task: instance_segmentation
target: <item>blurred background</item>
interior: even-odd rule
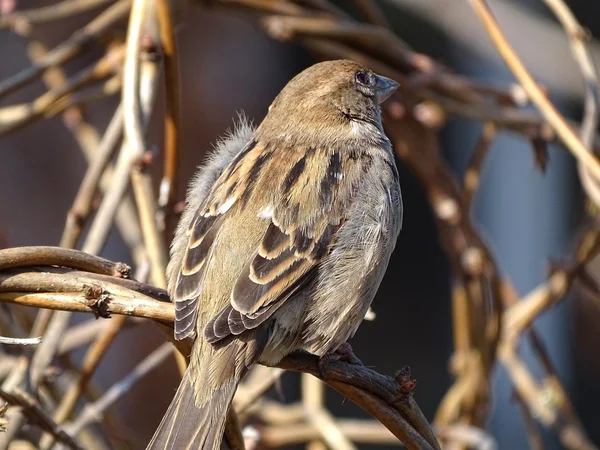
[[[175,7],[181,74],[181,161],[178,200],[184,199],[185,185],[219,136],[232,126],[239,110],[259,124],[273,98],[292,76],[318,60],[298,44],[273,41],[241,11],[209,9],[195,2]],[[453,349],[451,311],[452,274],[427,197],[420,182],[402,161],[398,161],[405,206],[405,225],[386,276],[373,306],[375,321],[365,322],[351,342],[357,357],[381,373],[391,374],[408,364],[418,382],[415,398],[430,420],[453,380],[448,369]],[[548,277],[549,260],[558,260],[570,254],[584,218],[584,202],[573,157],[558,145],[550,145],[547,173],[538,171],[530,144],[520,136],[502,132],[484,165],[481,188],[475,201],[474,221],[491,249],[501,271],[509,276],[522,296]],[[0,246],[58,245],[68,212],[87,165],[59,114],[0,138]],[[399,36],[419,52],[429,55],[461,74],[482,82],[507,83],[515,81],[497,54],[467,2],[456,0],[388,0],[380,2],[383,13]],[[574,290],[570,297],[535,321],[534,328],[539,332],[591,440],[600,445],[600,360],[598,356],[600,302]],[[489,1],[506,35],[537,80],[545,86],[562,113],[580,121],[584,87],[562,30],[541,0]],[[172,359],[140,384],[116,405],[126,435],[114,438],[140,449],[152,434],[172,396],[180,379]],[[485,428],[494,436],[500,449],[529,449],[525,426],[504,369],[496,364],[492,384],[492,412]],[[164,339],[151,323],[123,331],[94,376],[100,386],[109,387]],[[443,155],[458,178],[463,175],[481,130],[481,123],[459,119],[449,121],[439,133]],[[26,41],[8,29],[0,32],[0,80],[28,66]],[[96,15],[97,10],[70,19],[36,26],[35,35],[51,49]],[[569,7],[593,36],[600,36],[600,4],[587,0],[568,0]],[[86,119],[104,130],[118,102],[115,97],[83,107]],[[328,409],[338,417],[367,417],[361,410],[328,389]],[[162,145],[162,112],[164,92],[160,92],[146,142],[157,152]],[[128,253],[117,233],[113,233],[101,255],[113,260],[128,262]],[[22,102],[44,93],[43,83],[35,83],[4,100],[7,105]],[[49,1],[1,0],[0,7],[6,12],[53,4]],[[283,379],[283,396],[290,403],[299,397],[298,374],[286,374]],[[94,61],[101,49],[93,48],[64,67],[72,73]],[[556,433],[543,431],[545,449],[562,449]],[[540,369],[523,341],[524,358],[537,374]],[[337,5],[356,15],[351,2],[337,1]],[[155,174],[161,174],[161,159],[156,157]],[[594,41],[592,48],[597,56],[600,46]],[[383,447],[360,445],[364,449]]]

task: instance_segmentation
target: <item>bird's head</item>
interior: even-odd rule
[[[261,127],[271,133],[279,133],[283,135],[301,135],[306,136],[312,134],[316,137],[325,134],[350,132],[360,130],[363,124],[381,129],[381,113],[379,105],[389,97],[398,87],[398,83],[388,78],[376,74],[369,69],[355,62],[347,60],[337,60],[318,63],[301,72],[288,82],[269,108],[269,112]]]

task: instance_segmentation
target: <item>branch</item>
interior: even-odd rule
[[[29,25],[44,23],[64,19],[84,12],[110,2],[112,0],[64,0],[64,1],[45,7],[18,11],[8,14],[3,15],[0,19],[0,30],[14,27],[18,27],[23,23]]]
[[[531,75],[510,45],[488,7],[485,0],[467,0],[479,17],[497,49],[531,100],[536,106],[542,115],[554,129],[563,143],[583,165],[596,179],[600,179],[600,164],[597,160],[584,145],[569,125]]]
[[[49,52],[34,65],[11,77],[0,82],[0,98],[1,98],[27,84],[32,81],[50,67],[61,65],[76,55],[87,44],[93,40],[102,36],[108,29],[112,25],[126,16],[129,11],[130,4],[130,0],[120,0],[105,11],[80,30],[75,33],[67,40]]]
[[[589,37],[565,3],[561,0],[545,0],[547,6],[551,9],[562,25],[568,38],[574,60],[578,65],[585,82],[584,115],[580,130],[581,141],[587,149],[592,149],[595,135],[598,127],[600,104],[600,91],[597,73],[587,42]],[[577,163],[581,181],[587,193],[596,205],[600,207],[600,183],[583,164]]]
[[[0,250],[0,270],[4,270],[18,267],[49,266],[56,266],[63,265],[70,268],[100,274],[124,278],[128,278],[130,273],[130,267],[123,263],[117,263],[89,254],[74,250],[65,249],[57,247],[19,247]]]
[[[155,350],[143,360],[124,378],[109,388],[103,396],[95,402],[89,404],[85,406],[83,412],[79,416],[76,421],[66,427],[66,430],[72,435],[76,435],[84,428],[90,424],[101,420],[104,411],[132,389],[138,381],[160,365],[172,352],[172,348],[169,343],[165,343]]]
[[[68,212],[60,246],[70,248],[75,248],[83,229],[83,225],[87,222],[92,210],[92,203],[99,187],[103,175],[117,147],[122,134],[123,118],[122,109],[120,105],[115,112],[99,145],[81,183],[80,187],[71,207]]]
[[[105,318],[113,313],[147,318],[171,324],[174,319],[174,308],[172,304],[163,302],[164,291],[132,281],[79,272],[51,273],[30,273],[24,268],[21,274],[14,268],[8,276],[0,277],[0,289],[8,292],[0,292],[0,302],[70,311],[90,312]],[[412,397],[413,382],[407,383],[405,374],[398,375],[399,382],[365,367],[339,362],[332,362],[327,368],[323,381],[356,403],[380,421],[410,449],[440,449],[429,425]],[[306,354],[290,355],[279,364],[280,368],[308,373],[320,377],[317,357]],[[33,284],[38,286],[37,292],[12,291],[13,289],[32,290]],[[140,290],[131,289],[109,282],[111,280]],[[186,346],[189,354],[189,341],[178,344]],[[161,295],[148,296],[149,292]],[[168,337],[173,340],[172,331]],[[92,280],[94,284],[86,284]],[[65,265],[66,261],[59,264]]]
[[[0,336],[0,344],[28,346],[35,345],[39,344],[41,341],[41,337],[29,338],[15,338]]]
[[[169,216],[173,217],[169,210],[175,202],[175,195],[177,191],[177,174],[179,162],[179,138],[180,116],[179,67],[175,33],[171,17],[171,11],[168,0],[157,0],[157,15],[160,32],[161,43],[164,54],[166,100],[164,158],[164,173],[159,192],[158,206],[162,209],[163,221]],[[163,229],[166,224],[163,222]]]
[[[42,429],[52,434],[56,440],[63,443],[72,449],[79,450],[84,450],[65,430],[55,423],[34,399],[24,393],[18,392],[9,393],[0,388],[0,396],[12,405],[21,407],[31,422],[39,424]]]

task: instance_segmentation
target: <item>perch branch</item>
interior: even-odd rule
[[[392,378],[381,375],[365,367],[338,362],[329,364],[323,381],[352,400],[380,421],[410,449],[439,449],[437,442],[427,422],[412,397],[412,393],[403,390],[403,386]],[[150,298],[145,295],[97,278],[95,285],[88,288],[82,287],[87,293],[73,292],[55,292],[48,289],[44,292],[0,292],[0,301],[8,303],[16,303],[29,306],[75,311],[90,312],[105,317],[109,314],[122,314],[149,318],[170,324],[174,319],[174,309],[172,304]],[[293,355],[281,362],[279,368],[309,373],[319,377],[318,358],[308,355]],[[57,274],[65,280],[65,286],[73,287],[82,276],[81,272]],[[57,285],[57,279],[45,285],[47,289]],[[21,277],[22,283],[27,285],[28,274]],[[146,288],[145,292],[156,291],[156,288]],[[15,278],[14,274],[5,278],[9,280]],[[121,283],[129,281],[116,278]],[[41,274],[48,277],[54,274]]]

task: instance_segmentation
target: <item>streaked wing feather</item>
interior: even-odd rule
[[[176,290],[176,333],[182,335],[190,332],[198,314],[191,309],[197,308],[196,301],[202,287],[203,274],[210,262],[210,250],[219,233],[219,229],[230,216],[230,211],[237,202],[236,208],[256,208],[259,219],[265,221],[263,237],[255,252],[249,258],[232,288],[230,303],[205,326],[204,335],[208,342],[216,342],[230,335],[238,335],[263,323],[301,286],[311,273],[315,273],[321,260],[326,256],[333,243],[362,168],[361,158],[358,153],[298,146],[287,149],[284,157],[275,145],[268,147],[253,140],[232,162],[219,179],[200,208],[188,234],[190,238]],[[342,165],[346,171],[341,173]]]

